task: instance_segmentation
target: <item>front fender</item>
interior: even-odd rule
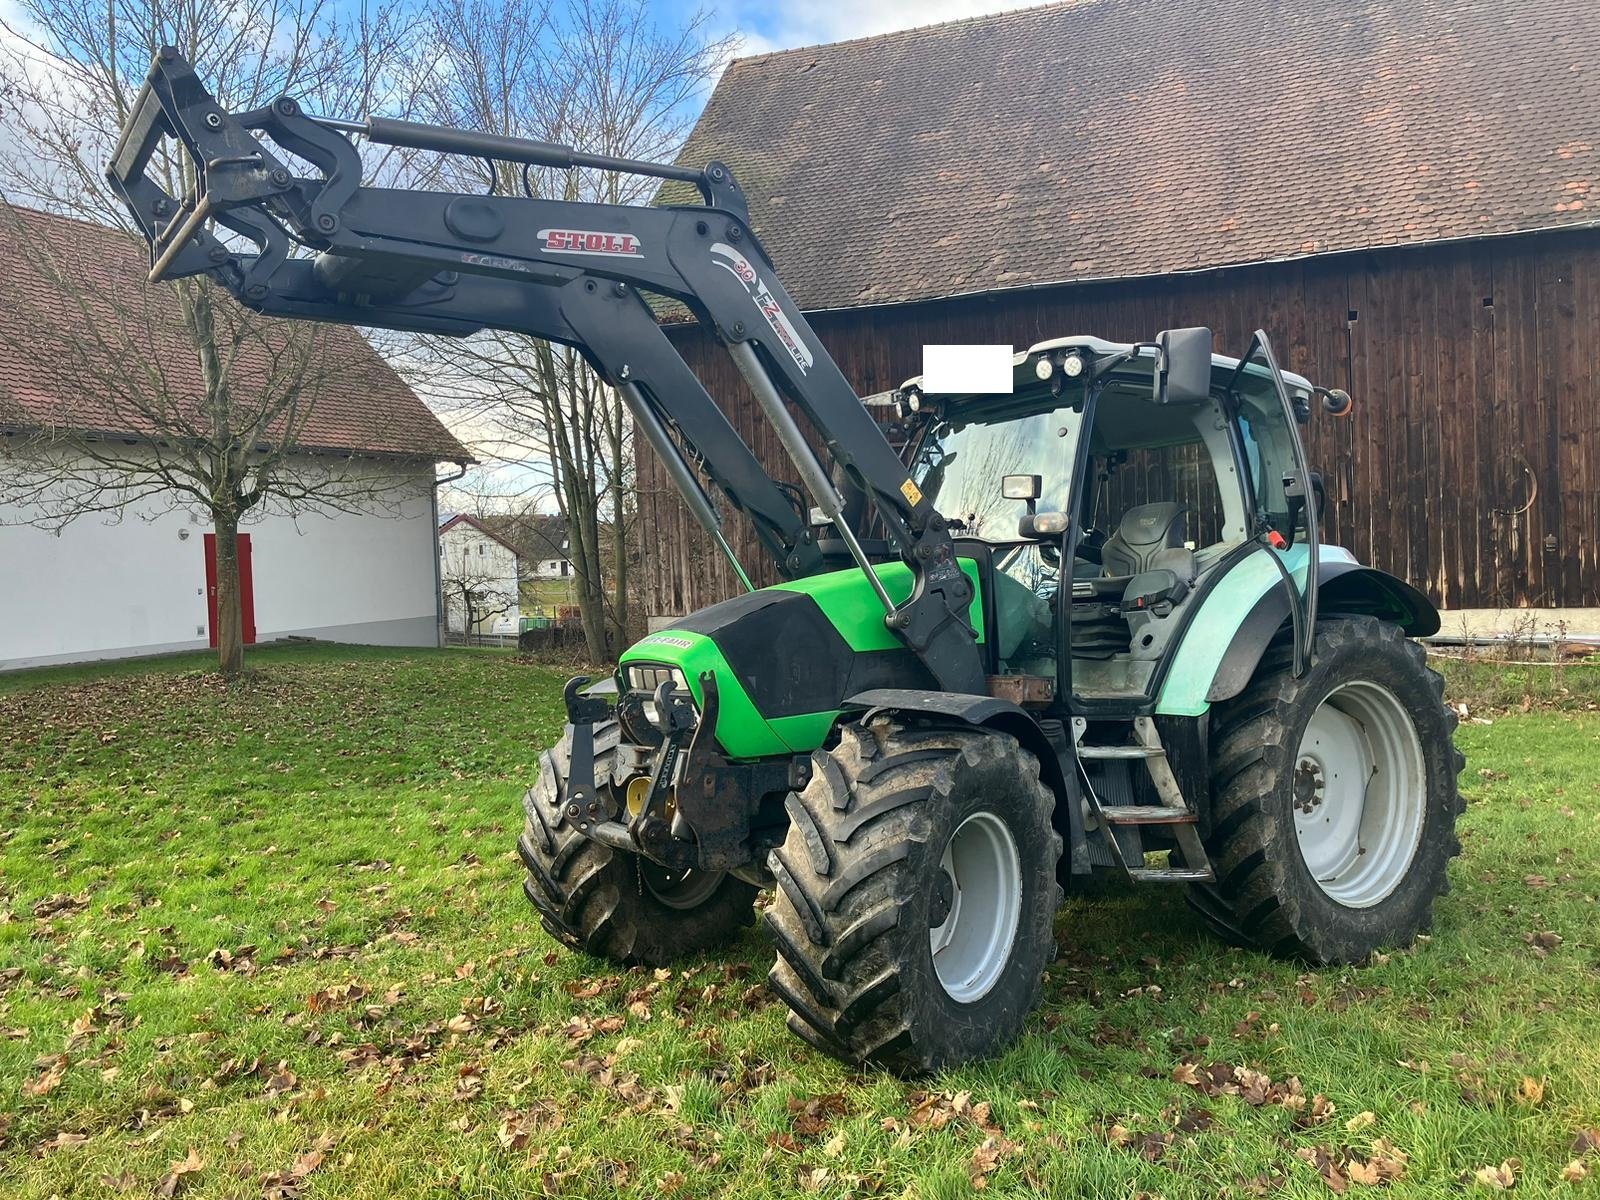
[[[945,718],[977,727],[993,729],[1013,737],[1039,759],[1042,779],[1059,796],[1065,793],[1065,785],[1057,751],[1032,715],[1014,703],[991,696],[918,689],[879,688],[852,695],[845,703],[847,710],[887,711]]]
[[[1052,821],[1068,847],[1067,870],[1072,874],[1086,874],[1090,871],[1077,778],[1064,772],[1060,753],[1033,716],[1015,703],[990,696],[917,689],[882,688],[864,691],[850,697],[844,704],[849,715],[878,711],[935,717],[1008,734],[1034,755],[1039,764],[1041,780],[1057,799]]]

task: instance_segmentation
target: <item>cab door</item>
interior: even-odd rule
[[[1255,537],[1278,558],[1301,536],[1306,540],[1308,556],[1304,582],[1298,584],[1285,569],[1282,583],[1288,593],[1296,634],[1296,674],[1307,659],[1314,641],[1320,541],[1318,505],[1309,464],[1299,432],[1299,416],[1266,332],[1257,330],[1228,387],[1235,403],[1235,426]]]

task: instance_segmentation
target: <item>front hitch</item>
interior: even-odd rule
[[[580,692],[591,681],[582,675],[568,682],[564,694],[570,730],[566,800],[561,813],[583,836],[628,853],[639,854],[672,870],[730,870],[748,866],[758,856],[751,846],[751,819],[763,797],[789,789],[808,763],[803,758],[731,763],[717,748],[715,737],[720,701],[716,675],[708,670],[698,678],[702,703],[698,714],[690,696],[664,681],[653,694],[660,745],[652,747],[623,743],[618,752],[633,755],[632,785],[645,784],[636,811],[618,787],[603,796],[595,778],[594,725],[613,715],[606,698]]]

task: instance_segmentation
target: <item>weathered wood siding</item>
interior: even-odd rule
[[[1309,433],[1310,454],[1328,483],[1330,536],[1369,562],[1410,580],[1445,607],[1600,604],[1596,538],[1600,536],[1600,233],[1562,233],[1262,266],[1186,277],[1017,293],[816,316],[812,324],[861,394],[884,390],[919,372],[923,343],[1009,343],[1018,346],[1076,332],[1134,341],[1169,327],[1210,324],[1222,353],[1241,353],[1257,325],[1269,332],[1283,365],[1324,385],[1348,388],[1356,402],[1348,420],[1316,415]],[[645,559],[648,612],[682,613],[734,593],[736,580],[694,525],[645,447],[640,447],[641,512],[655,542]],[[686,357],[778,479],[795,475],[726,355],[699,329],[687,326],[672,333]],[[775,579],[742,520],[730,527],[747,565],[761,567],[759,583]]]

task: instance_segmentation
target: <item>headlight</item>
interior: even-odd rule
[[[627,668],[626,675],[630,691],[642,694],[641,707],[647,721],[659,729],[661,724],[654,697],[661,684],[671,681],[675,692],[694,704],[694,698],[688,687],[685,675],[678,667],[631,665]]]
[[[1063,360],[1062,365],[1065,375],[1071,378],[1076,378],[1083,374],[1085,363],[1083,357],[1075,353],[1067,355]]]
[[[675,667],[630,665],[627,669],[627,679],[630,690],[640,691],[653,695],[662,684],[671,680],[675,689],[687,694],[688,690],[686,678],[680,669]]]
[[[1054,372],[1055,366],[1054,362],[1047,354],[1037,359],[1035,363],[1035,371],[1037,378],[1042,381],[1049,380]]]

